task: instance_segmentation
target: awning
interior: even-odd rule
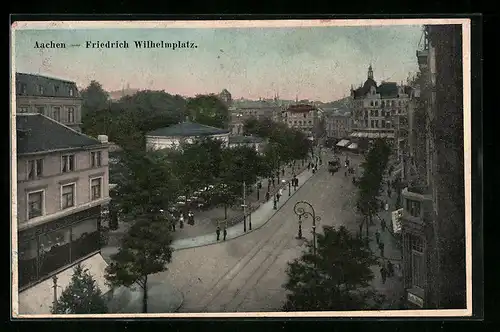
[[[340,141],[335,145],[341,147],[345,147],[349,142],[348,140],[342,140]]]
[[[50,278],[25,290],[19,294],[19,314],[51,314],[51,306],[52,308],[54,298],[53,279]],[[88,269],[90,273],[94,278],[98,287],[100,288],[103,294],[108,292],[109,288],[105,283],[104,275],[107,264],[101,255],[98,253],[81,262],[82,266]],[[73,266],[57,274],[57,296],[60,297],[62,292],[70,283],[74,270],[74,266]]]
[[[401,233],[401,222],[403,211],[403,209],[402,208],[392,212],[392,219],[393,231],[396,235],[397,234]]]
[[[350,134],[350,137],[367,138],[395,138],[394,133],[387,133],[369,132],[354,132]]]
[[[348,147],[348,149],[356,149],[358,148],[358,144],[356,143],[351,143]]]

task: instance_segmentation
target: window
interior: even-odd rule
[[[375,101],[375,106],[378,106],[378,101]]]
[[[420,202],[411,200],[407,200],[407,204],[406,208],[409,214],[414,217],[420,217]]]
[[[423,249],[423,242],[421,238],[417,236],[411,235],[410,238],[411,260],[411,264],[412,286],[415,287],[424,288],[425,274],[424,260]]]
[[[19,83],[18,88],[19,86],[19,93],[22,94],[26,94],[27,92],[27,85],[24,83]]]
[[[371,106],[374,106],[374,104],[372,100],[370,103]]]
[[[391,101],[391,106],[394,107],[395,105],[395,101],[393,101],[395,100]]]
[[[375,110],[375,116],[378,116],[379,114],[378,110]]]
[[[40,95],[43,95],[44,93],[44,86],[40,85],[39,84],[38,91]]]
[[[384,108],[385,107],[385,103],[383,100],[381,103],[381,107]]]
[[[54,86],[54,91],[56,95],[59,91],[59,86],[55,85],[57,86]]]
[[[374,126],[374,120],[371,120],[370,124],[370,128],[373,128]]]
[[[75,114],[74,109],[73,107],[69,107],[68,110],[68,123],[74,123],[75,119]]]
[[[33,180],[38,178],[42,176],[43,172],[43,160],[41,159],[37,159],[35,160],[29,160],[27,164],[28,167],[27,172],[27,179],[29,180]]]
[[[73,183],[74,184],[63,185],[61,189],[61,200],[62,209],[66,209],[74,206],[75,204],[75,184]]]
[[[39,250],[39,277],[43,277],[48,275],[58,269],[62,268],[70,263],[70,228],[64,228],[45,234],[40,235],[39,240],[40,245]]]
[[[98,223],[98,219],[92,218],[83,221],[73,226],[72,225],[71,238],[71,261],[73,262],[99,249],[99,240]]]
[[[53,119],[56,121],[60,122],[60,108],[58,107],[54,107],[53,114]]]
[[[29,113],[29,107],[25,106],[21,106],[20,108],[19,106],[19,111],[17,112],[22,113]]]
[[[28,219],[30,219],[44,215],[43,214],[43,208],[44,190],[40,191],[28,193]]]
[[[36,108],[36,112],[39,114],[44,114],[45,112],[45,107],[41,106],[37,106]]]
[[[97,178],[91,179],[91,200],[96,200],[102,197],[102,178],[98,177],[100,178]]]
[[[62,156],[62,172],[65,173],[74,171],[75,167],[75,156],[73,155],[64,155],[66,156]]]
[[[22,287],[38,279],[37,272],[37,245],[37,238],[26,241],[20,241],[18,247],[18,266],[19,286]]]
[[[73,88],[69,88],[69,96],[72,97],[74,96],[74,89]]]
[[[307,115],[306,114],[305,112],[303,115],[303,116],[305,119]]]
[[[309,124],[312,124],[312,121],[309,121]]]

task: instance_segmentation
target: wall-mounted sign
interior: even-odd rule
[[[408,301],[418,306],[419,307],[423,307],[424,303],[424,300],[421,298],[409,292],[408,293],[408,298],[407,296]]]

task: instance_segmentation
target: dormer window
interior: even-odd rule
[[[39,87],[38,85],[38,91],[40,95],[44,95],[44,86],[40,85]]]
[[[55,85],[57,86],[54,86],[54,91],[56,95],[59,91],[59,86]]]
[[[19,90],[20,94],[26,94],[27,92],[27,85],[24,83],[20,83],[19,86]]]
[[[69,88],[69,96],[72,97],[74,96],[74,89],[73,88]]]

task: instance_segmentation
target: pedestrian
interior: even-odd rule
[[[280,198],[282,195],[282,189],[279,189],[278,193],[276,194],[277,200],[278,203],[280,199]]]
[[[309,171],[311,168],[311,163],[309,162],[307,167]]]
[[[268,179],[268,191],[270,189],[271,183],[271,179]]]
[[[377,229],[375,234],[376,238],[376,243],[379,244],[380,242],[380,233]]]
[[[285,176],[285,170],[283,167],[282,172],[282,176]]]
[[[179,219],[179,227],[182,228],[184,227],[184,217],[182,213],[181,212]]]
[[[176,223],[174,219],[172,222],[172,231],[175,232],[176,230],[176,224],[175,226]]]
[[[388,211],[389,207],[389,204],[387,203],[385,203],[385,208],[384,206],[385,211]]]
[[[383,209],[384,209],[385,204],[384,201],[381,201],[380,204],[380,208]]]
[[[395,276],[394,275],[394,264],[389,260],[388,259],[387,266],[388,276],[391,277]]]
[[[227,234],[227,230],[225,226],[224,228],[223,233],[223,239],[225,242]]]
[[[265,195],[266,201],[269,201],[270,197],[270,194],[268,190]]]
[[[194,215],[192,211],[189,211],[188,216],[188,224],[193,225],[194,225]]]
[[[380,256],[383,257],[384,257],[384,243],[381,241],[380,240],[379,246],[380,252]]]
[[[387,192],[390,199],[392,193],[391,190],[387,190],[389,191]]]
[[[382,281],[383,284],[385,284],[387,276],[387,271],[385,267],[386,266],[382,266],[380,270]]]
[[[382,231],[385,231],[386,225],[385,219],[382,219],[381,221],[381,225]]]
[[[218,225],[216,229],[216,233],[217,241],[221,240],[220,239],[220,228]]]
[[[272,181],[273,189],[275,186],[275,179],[273,176]]]
[[[345,177],[347,177],[347,171],[345,171]]]

